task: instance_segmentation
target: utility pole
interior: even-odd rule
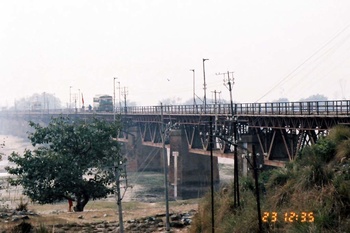
[[[216,105],[218,103],[217,100],[217,94],[219,94],[220,96],[221,92],[222,91],[218,91],[215,90],[211,92],[214,93],[214,104]]]
[[[46,96],[44,95],[46,95],[44,91],[43,93],[43,101],[44,105],[43,103],[43,108],[42,112],[45,113],[46,102],[45,98],[46,100]]]
[[[122,109],[121,102],[121,92],[120,81],[118,81],[118,85],[119,95],[118,101],[119,99],[119,112],[121,115],[121,107]]]
[[[253,165],[254,176],[255,182],[256,196],[257,206],[257,210],[259,226],[259,231],[262,232],[262,221],[261,214],[260,199],[258,179],[258,171],[259,167],[258,167],[255,149],[255,148],[254,144],[252,147]]]
[[[72,86],[70,86],[69,93],[69,99],[70,97],[69,102],[69,113],[71,110],[71,90]]]
[[[119,78],[115,77],[113,79],[113,96],[114,94],[113,99],[113,118],[115,122],[116,116],[115,117],[116,113],[115,96],[115,80]]]
[[[75,92],[74,97],[74,103],[75,113],[77,113],[77,95]]]
[[[214,233],[215,231],[215,221],[214,200],[214,180],[213,169],[214,171],[213,162],[213,137],[212,120],[212,116],[210,116],[210,122],[209,142],[210,152],[210,156],[211,174],[210,172],[211,178],[211,232]]]
[[[193,69],[189,70],[193,72],[193,105],[195,106],[196,105],[195,96],[195,70]]]
[[[167,180],[168,172],[168,166],[167,155],[165,145],[165,130],[166,130],[164,125],[163,106],[161,102],[161,115],[162,133],[162,144],[163,158],[164,164],[163,162],[164,168],[164,180],[165,192],[166,210],[166,231],[169,232],[170,230],[169,211],[169,207],[168,188],[168,178]]]
[[[215,123],[214,130],[217,131],[217,125],[218,117],[218,113],[217,102],[218,104],[217,99],[217,94],[221,94],[221,91],[217,91],[215,90],[213,91],[214,95],[214,103],[215,119]]]
[[[239,184],[238,169],[237,140],[237,133],[237,117],[235,116],[235,112],[233,107],[232,88],[233,83],[234,85],[234,80],[232,76],[232,80],[230,77],[230,74],[234,75],[233,74],[233,72],[226,71],[228,72],[224,73],[217,73],[217,75],[222,75],[224,76],[224,85],[229,88],[230,96],[231,115],[231,119],[233,128],[233,134],[234,156],[234,206],[240,206]],[[225,78],[226,73],[227,75],[227,79],[225,79]]]
[[[124,233],[123,219],[122,210],[122,205],[121,201],[122,199],[120,189],[120,161],[118,156],[117,163],[114,164],[115,166],[116,185],[116,194],[118,209],[119,225],[120,229],[120,233]]]
[[[80,111],[81,107],[81,104],[80,99],[81,101],[80,89],[78,89],[78,106]]]
[[[122,94],[124,95],[124,112],[126,115],[127,111],[126,98],[126,97],[128,94],[127,89],[128,88],[124,87],[124,90]]]
[[[206,86],[205,71],[205,61],[210,59],[204,59],[203,57],[203,76],[204,82],[203,86],[205,87],[203,87],[204,91],[204,113],[206,113]]]
[[[255,145],[252,145],[252,162],[249,158],[250,151],[247,148],[243,147],[240,148],[244,150],[249,154],[245,156],[245,157],[253,170],[254,174],[255,184],[255,191],[257,206],[257,212],[259,227],[259,232],[263,232],[262,223],[261,213],[260,200],[260,194],[258,180],[258,172],[259,168],[257,160],[257,155],[255,151]],[[236,143],[236,145],[232,142],[221,136],[217,136],[215,137],[219,138],[227,143],[231,145],[238,146]]]

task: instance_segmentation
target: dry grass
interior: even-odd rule
[[[117,206],[113,200],[100,200],[89,202],[83,212],[68,212],[68,203],[61,203],[49,205],[49,204],[44,205],[30,204],[28,206],[28,210],[36,213],[38,215],[28,216],[31,218],[27,222],[31,223],[33,226],[38,227],[43,224],[46,226],[54,226],[60,224],[84,224],[95,223],[104,221],[109,222],[118,222]],[[165,214],[165,206],[163,202],[152,203],[134,202],[127,202],[122,203],[123,211],[123,220],[125,221],[133,219],[137,219],[158,214]],[[192,200],[182,201],[174,201],[169,203],[170,213],[182,213],[193,209],[198,210],[197,198]],[[0,228],[1,230],[11,229],[20,222],[8,222],[10,223],[0,222]]]
[[[4,178],[0,179],[0,183],[2,182],[4,189],[0,189],[0,207],[14,209],[21,203],[21,197],[23,202],[28,202],[27,209],[37,214],[30,217],[29,221],[32,225],[37,227],[45,223],[45,226],[61,224],[84,224],[100,222],[104,221],[109,222],[118,222],[119,218],[117,212],[117,205],[114,197],[98,200],[88,202],[83,212],[68,212],[68,202],[41,205],[31,202],[25,197],[21,196],[21,189],[15,187],[7,186]],[[128,189],[122,203],[123,215],[124,221],[165,213],[165,202],[162,197],[162,193],[158,193],[156,202],[139,201],[145,198],[138,199],[134,196],[140,196],[140,193],[149,193],[149,190],[136,184],[133,189]],[[198,210],[198,199],[189,200],[173,201],[169,202],[169,209],[170,213],[179,213],[188,211],[192,209]],[[6,223],[0,219],[0,230],[12,229],[14,225],[18,225],[20,222],[12,222]],[[155,174],[144,174],[144,176],[150,176],[154,179]]]

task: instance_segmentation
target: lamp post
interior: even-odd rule
[[[203,59],[203,73],[204,85],[203,83],[204,88],[203,86],[204,92],[204,113],[206,113],[206,86],[205,71],[205,61],[210,59],[204,59],[203,57],[202,61]]]
[[[195,70],[193,69],[189,70],[193,72],[193,105],[195,106],[196,105],[195,96]]]

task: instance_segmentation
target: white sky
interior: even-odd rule
[[[350,1],[346,0],[246,0],[242,1],[234,0],[77,0],[19,0],[0,2],[0,106],[12,106],[15,98],[28,97],[35,93],[45,92],[55,94],[64,104],[69,102],[70,85],[72,93],[82,92],[86,103],[92,103],[92,95],[105,93],[113,95],[113,78],[118,77],[121,87],[127,87],[128,93],[127,99],[141,105],[156,105],[162,100],[169,98],[180,98],[184,101],[193,98],[192,69],[196,70],[196,94],[203,99],[203,58],[209,58],[205,63],[207,87],[207,99],[212,98],[212,90],[221,91],[221,98],[229,99],[229,92],[223,84],[221,76],[215,74],[221,72],[234,71],[235,83],[233,90],[234,100],[238,102],[260,102],[271,101],[283,97],[296,101],[314,94],[324,94],[330,99],[350,99]],[[118,102],[118,89],[115,95]]]

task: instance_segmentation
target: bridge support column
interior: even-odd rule
[[[122,153],[126,154],[127,162],[127,171],[133,172],[142,171],[154,171],[161,172],[163,167],[161,158],[162,153],[160,148],[147,146],[142,145],[141,135],[137,127],[130,127],[126,136],[124,151]]]
[[[210,191],[211,177],[211,171],[210,156],[189,153],[188,144],[183,130],[170,130],[170,155],[168,155],[169,167],[168,172],[169,182],[172,186],[169,190],[169,196],[179,199],[195,198],[203,196],[205,193]],[[213,166],[214,184],[219,184],[219,179],[218,158],[213,156]]]
[[[239,147],[238,151],[240,151],[239,155],[244,155],[246,156],[252,153],[253,149],[253,144],[255,147],[256,154],[260,154],[257,157],[257,161],[259,165],[264,163],[263,162],[263,155],[261,151],[257,136],[255,134],[251,134],[249,135],[243,135],[241,136],[241,140],[239,141],[238,146]],[[244,176],[247,176],[249,170],[252,170],[246,158],[242,156],[242,157],[239,158],[239,163],[240,161],[239,167],[242,168],[242,173],[240,173]],[[249,157],[250,161],[252,161],[252,157]]]

